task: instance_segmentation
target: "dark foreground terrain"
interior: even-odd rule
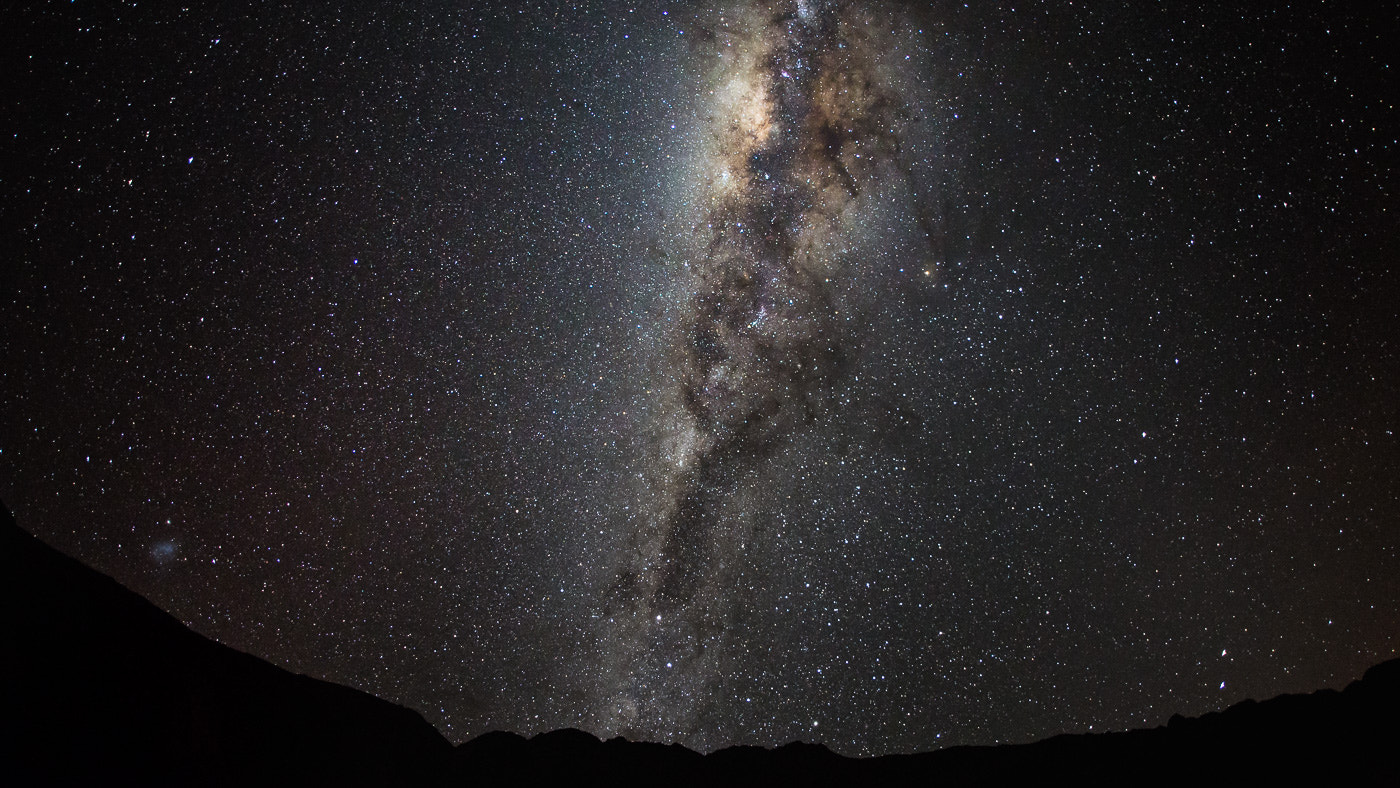
[[[793,744],[773,750],[738,746],[705,756],[674,746],[599,740],[584,732],[564,730],[527,739],[508,733],[490,733],[455,748],[416,713],[352,689],[297,675],[202,637],[111,579],[51,549],[20,529],[0,506],[0,580],[3,584],[4,727],[0,744],[0,782],[11,785],[458,785],[596,781],[682,785],[753,783],[778,784],[1000,783],[1056,779],[1133,784],[1305,781],[1400,786],[1400,659],[1379,664],[1345,689],[1246,702],[1194,720],[1175,717],[1167,727],[1121,733],[1060,736],[1030,745],[955,748],[924,754],[861,760],[839,757],[819,745]]]

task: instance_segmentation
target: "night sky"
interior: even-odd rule
[[[878,2],[415,4],[417,10],[278,4],[78,2],[26,3],[0,25],[0,305],[0,495],[28,531],[132,587],[200,632],[294,670],[356,687],[418,710],[455,742],[496,728],[530,733],[568,726],[696,747],[819,741],[844,754],[879,754],[1160,724],[1253,698],[1343,684],[1400,650],[1400,183],[1396,16],[1337,2],[1255,12],[1208,3],[883,4]]]

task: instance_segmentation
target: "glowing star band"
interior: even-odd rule
[[[717,676],[724,674],[736,586],[763,492],[752,483],[753,472],[794,434],[823,416],[853,357],[851,315],[841,284],[861,261],[852,258],[848,227],[862,191],[886,175],[898,155],[905,112],[876,65],[880,45],[868,18],[846,3],[764,3],[726,12],[713,27],[714,67],[703,113],[707,127],[690,201],[697,234],[686,255],[688,278],[673,317],[676,327],[656,405],[656,446],[639,507],[601,614],[606,661],[598,713],[600,728],[637,737],[671,740],[694,730]]]

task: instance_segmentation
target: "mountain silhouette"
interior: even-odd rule
[[[951,748],[929,753],[856,759],[839,756],[820,745],[795,743],[774,749],[740,746],[702,755],[677,745],[605,741],[578,730],[560,730],[528,738],[513,733],[490,732],[455,748],[418,714],[357,690],[298,675],[200,636],[115,581],[61,554],[20,529],[0,505],[0,577],[3,584],[4,729],[0,753],[0,781],[12,785],[469,785],[586,783],[693,785],[984,784],[1071,779],[1091,783],[1184,784],[1273,781],[1400,785],[1400,659],[1381,663],[1346,688],[1237,704],[1226,710],[1148,730],[1059,736],[1032,744]]]
[[[156,783],[187,785],[319,784],[343,783],[397,785],[428,777],[452,746],[418,714],[356,690],[290,672],[201,636],[115,581],[54,550],[18,528],[7,510],[0,529],[0,576],[3,580],[5,688],[4,766],[0,769],[28,779],[8,784],[71,784]]]

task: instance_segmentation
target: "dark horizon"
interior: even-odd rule
[[[936,752],[862,759],[843,758],[819,744],[790,743],[771,749],[736,745],[703,755],[680,746],[632,742],[619,736],[605,742],[586,732],[566,728],[526,738],[514,733],[490,732],[454,747],[417,713],[353,689],[297,675],[203,637],[111,579],[52,549],[18,527],[0,503],[0,598],[4,600],[7,717],[0,754],[0,773],[18,784],[262,785],[279,784],[397,785],[530,784],[608,780],[612,784],[724,785],[775,784],[831,785],[1104,778],[1139,784],[1240,780],[1342,780],[1350,784],[1392,784],[1400,772],[1390,750],[1400,725],[1392,711],[1400,697],[1400,658],[1376,665],[1340,692],[1329,690],[1242,703],[1195,720],[1174,716],[1165,727],[1119,733],[1067,734],[1033,744],[947,748]],[[43,598],[43,610],[25,600]]]

